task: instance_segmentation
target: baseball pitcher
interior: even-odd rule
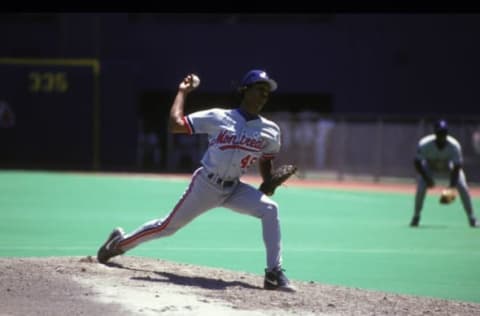
[[[201,161],[201,167],[194,171],[191,181],[183,195],[170,213],[162,219],[155,219],[147,222],[131,233],[125,234],[121,228],[115,228],[96,255],[99,263],[105,263],[111,258],[121,254],[147,241],[172,235],[204,212],[217,207],[224,207],[239,213],[256,217],[261,221],[266,252],[266,265],[264,283],[266,289],[289,291],[295,290],[282,270],[281,236],[278,204],[270,198],[276,187],[286,180],[297,169],[293,166],[274,169],[272,161],[279,151],[281,144],[280,130],[277,124],[259,115],[267,101],[271,92],[277,90],[277,84],[264,70],[251,70],[244,77],[239,88],[242,98],[240,106],[232,109],[213,108],[184,115],[184,107],[188,94],[198,87],[200,80],[195,74],[188,74],[179,85],[178,91],[170,110],[169,130],[173,133],[208,134],[208,147]],[[264,181],[258,189],[239,180],[253,164],[258,164]]]

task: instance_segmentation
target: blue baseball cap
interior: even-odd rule
[[[271,79],[266,72],[267,71],[255,69],[250,71],[243,77],[241,84],[243,86],[248,86],[257,83],[261,82],[265,82],[269,84],[271,92],[276,90],[278,86],[275,80]]]
[[[448,125],[447,121],[442,119],[443,120],[440,120],[436,121],[434,125],[434,129],[435,133],[442,132],[448,132]]]

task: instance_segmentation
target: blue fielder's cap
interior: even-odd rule
[[[442,119],[443,120],[440,120],[436,121],[434,125],[434,129],[435,133],[440,132],[448,132],[448,126],[447,121]]]
[[[263,70],[250,70],[244,77],[241,83],[242,86],[247,86],[260,82],[265,82],[269,84],[270,86],[270,90],[272,91],[276,90],[278,85],[277,85],[276,81],[270,78],[267,73]]]

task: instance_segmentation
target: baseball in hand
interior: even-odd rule
[[[192,74],[192,86],[193,88],[197,88],[200,84],[200,79],[196,74]]]

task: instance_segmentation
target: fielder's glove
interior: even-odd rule
[[[261,184],[259,188],[260,191],[269,196],[273,195],[277,187],[284,183],[288,179],[297,171],[297,167],[293,165],[282,165],[274,170],[270,179],[264,180]]]
[[[440,195],[440,196],[439,200],[440,204],[449,204],[453,202],[455,200],[456,196],[456,192],[451,188],[445,188],[447,189],[443,189]]]

